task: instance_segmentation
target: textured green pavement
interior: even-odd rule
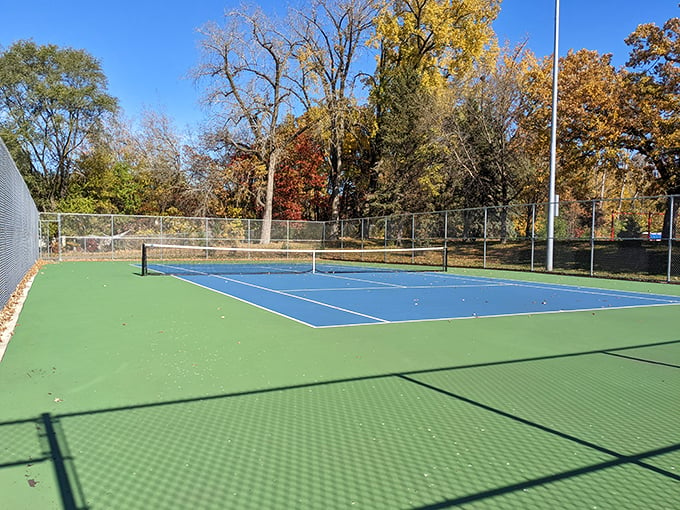
[[[314,329],[173,278],[141,278],[134,267],[120,261],[45,265],[38,274],[0,368],[0,509],[103,509],[428,508],[676,508],[680,495],[680,312],[679,306],[343,328]],[[508,277],[679,295],[680,286],[582,279],[533,274],[504,273]]]

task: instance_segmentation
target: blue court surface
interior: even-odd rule
[[[292,274],[206,275],[182,275],[177,278],[226,295],[315,328],[422,321],[445,320],[578,311],[673,305],[680,305],[680,297],[564,285],[457,275],[452,273],[436,272],[411,273],[405,272],[330,274],[314,273]]]

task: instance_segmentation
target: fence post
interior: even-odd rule
[[[114,244],[114,216],[112,213],[110,217],[111,221],[110,220],[111,228],[111,259],[113,260],[115,259]]]
[[[341,219],[340,222],[340,248],[343,249],[344,249],[344,220]]]
[[[61,223],[61,213],[57,213],[57,226],[58,248],[58,261],[61,262],[62,260],[62,254]]]
[[[209,251],[206,249],[210,246],[209,241],[209,227],[208,225],[209,221],[207,217],[205,217],[204,220],[204,241],[205,239],[204,246],[206,247],[205,254],[205,258],[208,259],[209,257]]]
[[[536,205],[534,202],[532,205],[531,229],[531,272],[533,272],[535,268],[535,227],[536,209]]]
[[[388,242],[388,218],[386,215],[384,218],[384,248],[387,248]],[[384,252],[384,262],[387,262],[387,252]]]
[[[592,200],[591,219],[591,245],[590,268],[590,276],[594,276],[594,268],[595,246],[595,236],[596,220],[595,222],[596,214],[596,200]]]
[[[487,269],[486,268],[487,264],[487,227],[488,213],[488,209],[486,206],[484,209],[484,232],[483,255],[483,268]]]
[[[414,249],[415,247],[415,213],[412,214],[411,235],[411,248]],[[416,262],[415,261],[415,252],[412,252],[412,263]]]
[[[361,231],[361,249],[364,249],[364,238],[365,240],[364,225],[365,223],[363,218],[360,219]]]
[[[674,195],[670,195],[669,214],[669,223],[668,246],[667,276],[667,282],[671,282],[672,268],[672,246],[674,234]]]

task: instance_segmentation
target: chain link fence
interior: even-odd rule
[[[49,260],[139,260],[142,243],[167,244],[190,246],[208,246],[225,247],[248,246],[259,243],[263,220],[249,219],[199,218],[162,216],[137,216],[106,214],[42,213],[40,219],[41,258]],[[274,248],[293,248],[299,246],[312,246],[320,248],[323,242],[325,223],[287,220],[273,220],[271,242],[268,246]]]
[[[0,308],[4,307],[12,294],[27,272],[36,261],[38,257],[38,211],[25,183],[19,172],[4,143],[0,140]]]
[[[270,248],[355,248],[448,246],[449,266],[541,271],[546,267],[547,222],[548,204],[543,203],[456,210],[341,220],[337,222],[315,222],[284,220],[273,220]],[[555,220],[553,271],[571,274],[666,281],[680,281],[680,252],[678,231],[680,196],[661,196],[629,199],[560,202]],[[259,243],[263,221],[254,219],[196,218],[158,216],[138,216],[43,213],[40,218],[40,244],[43,258],[52,260],[87,259],[138,260],[142,243],[170,244],[200,246],[250,246]]]
[[[555,220],[553,262],[554,271],[570,274],[680,282],[679,222],[680,210],[680,195],[621,199],[561,202]],[[338,235],[325,240],[325,245],[334,247],[409,246],[413,247],[447,245],[449,266],[542,271],[546,265],[548,203],[454,210],[428,213],[405,214],[382,217],[342,220],[324,229]]]

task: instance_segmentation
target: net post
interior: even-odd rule
[[[447,239],[444,240],[443,253],[443,269],[442,267],[443,272],[447,272],[448,268],[448,243]]]
[[[145,243],[142,243],[142,265],[141,272],[142,276],[146,276],[148,272],[147,259],[147,247]]]

